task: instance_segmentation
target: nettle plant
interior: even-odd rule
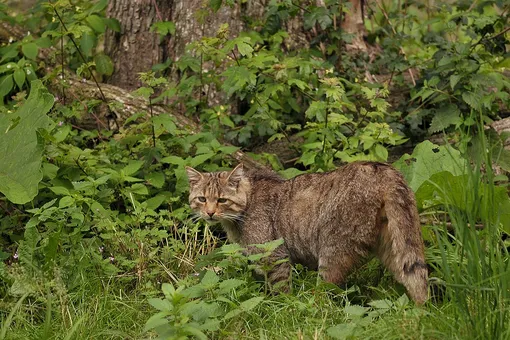
[[[323,169],[332,169],[334,160],[349,161],[359,158],[387,161],[387,145],[399,145],[405,141],[401,133],[389,124],[399,116],[400,112],[390,112],[387,101],[388,89],[383,86],[365,84],[339,77],[332,64],[325,60],[310,57],[306,52],[298,52],[294,55],[284,54],[279,46],[287,33],[280,31],[273,34],[250,31],[232,39],[226,39],[229,27],[223,26],[218,32],[216,37],[207,37],[188,45],[189,52],[176,63],[183,75],[179,84],[164,92],[164,96],[186,99],[188,112],[193,115],[197,108],[204,105],[205,97],[193,95],[197,90],[201,93],[212,86],[220,87],[226,95],[238,104],[226,104],[199,110],[201,119],[209,130],[218,135],[223,135],[226,139],[248,147],[261,140],[289,139],[290,134],[296,133],[307,141],[299,150],[302,155],[297,161],[307,167],[312,166]],[[211,71],[210,66],[218,71]]]
[[[107,76],[113,74],[113,64],[110,58],[106,55],[98,50],[98,46],[103,37],[107,28],[120,33],[120,24],[115,18],[106,18],[104,12],[108,2],[107,0],[100,0],[96,2],[84,1],[71,2],[65,1],[47,2],[43,3],[44,7],[46,11],[44,16],[48,23],[44,28],[43,37],[49,37],[62,55],[59,56],[62,66],[67,66],[76,71],[78,75],[88,78],[92,77],[89,71],[93,70],[98,77]]]
[[[477,121],[472,112],[482,113],[484,123],[486,124],[499,117],[501,108],[510,106],[509,90],[510,86],[509,78],[502,72],[510,66],[507,54],[508,37],[506,33],[509,17],[507,5],[500,1],[489,3],[485,2],[474,4],[466,2],[446,3],[428,8],[420,2],[410,2],[404,12],[394,4],[374,15],[375,24],[371,27],[371,35],[375,36],[387,52],[381,55],[375,65],[393,71],[404,71],[414,73],[417,80],[411,89],[411,98],[403,103],[402,108],[407,114],[406,119],[414,133],[424,133],[451,132],[458,128],[468,129],[475,133]],[[398,51],[404,51],[406,55],[396,58]],[[421,72],[421,77],[416,77],[416,71]]]

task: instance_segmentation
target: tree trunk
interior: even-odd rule
[[[105,35],[105,52],[112,58],[115,68],[113,75],[108,79],[108,83],[127,89],[136,89],[141,85],[138,73],[149,71],[153,65],[163,62],[166,57],[164,45],[160,41],[159,35],[155,32],[150,32],[151,25],[158,21],[168,21],[171,17],[173,1],[163,0],[110,0],[107,10],[107,17],[117,18],[122,28],[120,33],[108,29]]]
[[[120,34],[107,29],[105,37],[105,53],[111,57],[115,66],[114,74],[108,79],[108,83],[128,89],[133,89],[139,86],[138,72],[146,72],[155,64],[163,62],[169,57],[173,62],[179,60],[186,51],[187,44],[205,37],[211,37],[216,35],[221,25],[227,24],[229,28],[229,38],[238,36],[245,28],[244,16],[257,20],[264,15],[268,0],[252,0],[245,3],[235,2],[233,6],[222,5],[217,12],[213,12],[208,5],[208,1],[192,0],[111,0],[107,9],[107,16],[115,18],[122,24]],[[284,29],[290,34],[283,43],[283,47],[290,50],[307,46],[312,34],[303,30],[303,19],[301,15],[284,22]],[[158,34],[150,31],[150,26],[156,21],[172,21],[175,25],[175,33],[166,40],[161,42]],[[207,95],[206,101],[208,106],[218,105],[224,98],[218,89],[212,88],[205,91]],[[178,82],[180,75],[176,69],[172,69],[170,77]],[[213,66],[204,64],[203,68],[209,68]]]
[[[349,0],[350,8],[350,13],[346,15],[342,23],[342,28],[345,33],[351,34],[354,36],[351,42],[346,45],[347,50],[350,51],[356,50],[361,51],[367,51],[367,45],[364,39],[367,33],[364,24],[364,0]]]

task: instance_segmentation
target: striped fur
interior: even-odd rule
[[[285,181],[273,173],[264,171],[245,172],[241,164],[230,172],[201,173],[191,168],[187,168],[190,185],[190,206],[198,216],[212,223],[221,222],[227,233],[230,241],[239,243],[245,246],[283,238],[285,243],[273,254],[273,261],[288,257],[294,263],[300,263],[311,269],[318,269],[325,280],[338,284],[342,283],[350,271],[371,253],[377,255],[382,262],[406,288],[415,302],[421,305],[427,298],[427,269],[425,263],[422,237],[414,195],[399,172],[388,164],[372,162],[354,162],[332,172],[302,175]],[[273,282],[287,280],[290,272],[289,263],[284,262],[275,267],[269,278]]]

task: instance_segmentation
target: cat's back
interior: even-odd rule
[[[249,174],[255,194],[265,196],[270,195],[274,197],[275,195],[287,200],[295,198],[299,199],[302,198],[312,205],[315,201],[319,202],[327,199],[331,199],[331,195],[336,196],[342,192],[348,192],[357,195],[364,195],[383,191],[388,187],[397,184],[406,186],[405,181],[400,173],[390,165],[382,162],[360,161],[355,161],[330,172],[306,174],[300,175],[288,180],[284,180],[277,173],[267,170],[258,170],[254,171]]]
[[[284,183],[285,192],[291,197],[302,198],[311,202],[317,201],[320,202],[342,194],[357,195],[365,196],[371,193],[373,194],[380,193],[396,183],[406,184],[401,175],[401,174],[389,164],[379,162],[357,161],[352,163],[345,165],[331,172],[309,174],[301,175],[289,180]]]

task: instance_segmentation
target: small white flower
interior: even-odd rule
[[[19,257],[18,251],[17,250],[13,256],[14,259],[18,259]]]
[[[8,70],[9,69],[13,67],[9,64],[6,66]]]
[[[13,37],[9,37],[9,43],[11,43],[15,40],[14,39]]]
[[[59,121],[58,126],[62,126],[64,124],[63,121]]]
[[[30,75],[31,73],[30,69],[27,69],[25,70],[27,75]]]

